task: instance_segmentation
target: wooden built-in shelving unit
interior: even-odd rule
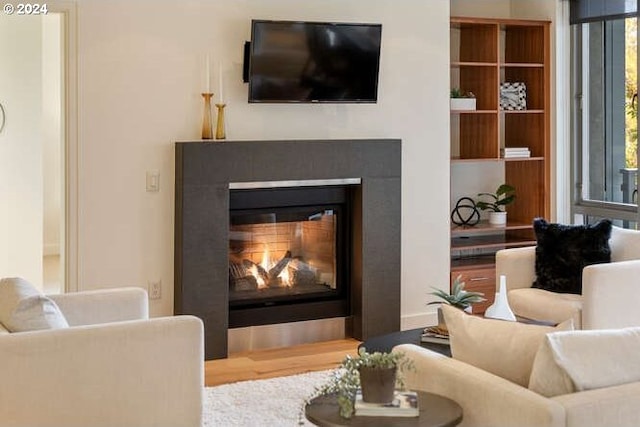
[[[532,227],[534,217],[550,217],[550,23],[546,21],[452,17],[450,27],[452,33],[451,60],[451,86],[475,93],[477,109],[473,111],[451,111],[453,133],[451,163],[462,169],[468,164],[482,162],[504,168],[504,181],[517,189],[517,200],[507,207],[508,225],[494,228],[483,222],[473,227],[459,227],[451,224],[451,280],[461,274],[467,279],[467,289],[484,291],[487,298],[493,298],[495,286],[495,252],[501,248],[535,245]],[[523,82],[526,86],[526,110],[506,111],[500,109],[500,85],[504,82]],[[528,147],[532,155],[527,158],[501,158],[501,147]]]

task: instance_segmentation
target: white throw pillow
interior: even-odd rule
[[[492,319],[487,319],[467,314],[460,310],[444,304],[442,308],[450,338],[452,357],[516,383],[524,387],[528,385],[534,359],[541,342],[547,333],[555,331],[572,329],[573,325],[571,320],[564,322],[556,327],[544,326]]]
[[[54,301],[43,295],[26,280],[19,278],[5,278],[0,280],[0,323],[11,332],[20,332],[36,330],[65,328],[69,326],[64,316]]]
[[[638,354],[640,354],[640,326],[621,329],[569,331],[549,334],[542,347],[539,356],[545,358],[547,362],[537,360],[531,376],[530,389],[546,396],[550,396],[569,393],[573,391],[581,391],[595,389],[640,381],[640,363],[638,363]],[[567,385],[567,381],[571,381],[573,388],[565,388],[557,386],[563,382]],[[546,374],[557,379],[552,378],[545,380],[539,377]],[[548,363],[550,357],[554,360]]]
[[[575,385],[564,369],[563,369],[556,363],[553,351],[550,343],[548,334],[543,340],[535,356],[528,388],[533,391],[546,397],[552,397],[560,395],[572,393],[576,391]]]

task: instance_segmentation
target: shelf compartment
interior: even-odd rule
[[[545,105],[545,94],[544,87],[545,83],[544,79],[545,75],[545,68],[531,67],[509,67],[503,69],[504,72],[501,81],[514,83],[515,82],[524,82],[526,87],[526,94],[527,108],[535,110],[544,109]]]
[[[499,104],[498,94],[495,89],[498,84],[498,67],[461,67],[457,70],[459,75],[457,81],[455,75],[452,75],[452,87],[457,87],[466,92],[472,92],[475,94],[478,110],[498,110]]]
[[[545,25],[521,25],[508,24],[500,26],[504,34],[505,45],[504,50],[504,62],[509,63],[545,63],[545,48],[547,41],[545,29]]]
[[[450,61],[450,66],[455,68],[456,67],[494,67],[498,66],[498,62],[470,62],[454,61]]]
[[[533,157],[544,157],[546,144],[545,135],[545,116],[540,114],[504,114],[504,135],[505,139],[504,144],[505,147],[528,147]]]
[[[456,237],[451,238],[451,250],[460,250],[481,249],[496,248],[496,249],[512,247],[533,246],[537,244],[535,239],[526,240],[518,236],[502,235],[484,235],[482,236]]]
[[[548,183],[545,179],[547,162],[515,162],[505,162],[505,182],[515,187],[517,196],[514,202],[507,206],[507,211],[510,218],[515,221],[530,221],[534,218],[539,217],[549,217],[549,209],[545,201],[545,194],[549,194],[550,189]]]
[[[498,25],[491,23],[484,24],[468,23],[452,20],[451,25],[453,45],[457,45],[457,51],[458,57],[456,60],[462,62],[497,62],[498,58],[498,45],[493,41],[497,40],[498,30]]]
[[[498,138],[498,115],[497,114],[463,114],[459,116],[459,156],[461,159],[472,158],[499,158],[499,149],[496,142]]]

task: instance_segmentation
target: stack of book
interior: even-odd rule
[[[503,158],[529,158],[531,155],[530,150],[526,147],[508,147],[501,149],[501,154]]]
[[[434,326],[436,327],[426,327],[421,335],[421,342],[431,343],[450,345],[448,332],[439,328],[440,327]]]
[[[360,389],[356,395],[354,406],[356,416],[382,416],[405,417],[415,417],[419,416],[418,395],[416,391],[404,391],[396,390],[394,400],[389,403],[372,403],[363,401]]]

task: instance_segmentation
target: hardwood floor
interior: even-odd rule
[[[345,339],[281,348],[260,350],[233,354],[226,359],[205,361],[205,386],[212,386],[247,380],[263,379],[335,368],[344,358],[347,354],[356,355],[360,341],[350,338]]]

